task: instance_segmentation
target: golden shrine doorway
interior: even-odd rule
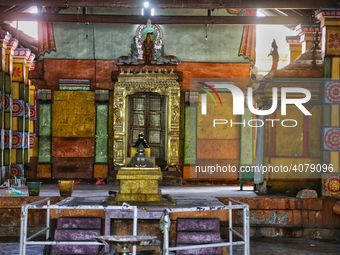
[[[154,69],[150,72],[146,68],[145,71],[139,68],[139,72],[133,71],[131,73],[129,69],[126,71],[121,71],[117,78],[118,82],[115,83],[114,92],[114,103],[113,107],[114,121],[114,144],[113,142],[114,162],[114,166],[124,166],[126,163],[126,159],[129,155],[128,150],[133,143],[130,142],[137,140],[136,133],[144,127],[140,126],[129,125],[129,108],[134,107],[134,105],[129,106],[129,96],[138,98],[139,93],[150,93],[148,101],[155,99],[157,95],[162,96],[159,103],[163,102],[166,107],[162,110],[152,112],[156,115],[162,112],[169,113],[160,117],[164,120],[164,125],[161,125],[157,128],[148,130],[149,134],[146,138],[151,148],[155,153],[162,145],[164,148],[164,161],[161,162],[163,156],[159,155],[159,164],[165,165],[165,164],[174,166],[178,164],[179,154],[179,130],[180,108],[180,85],[177,81],[178,77],[172,70],[169,73],[167,69],[161,70],[160,68],[156,73]],[[153,143],[152,139],[157,137],[156,132],[164,132],[164,142]],[[143,120],[150,122],[151,115],[148,117]],[[150,139],[150,131],[154,133],[154,137]],[[152,144],[155,144],[154,149],[152,149]],[[164,103],[165,99],[168,103]],[[135,113],[138,114],[138,109]]]

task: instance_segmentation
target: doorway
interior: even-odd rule
[[[155,156],[156,165],[162,168],[166,165],[167,158],[166,155],[166,139],[167,107],[167,97],[158,93],[146,92],[141,92],[128,96],[128,136],[127,140],[128,144],[128,154],[130,157],[130,149],[137,139],[140,132],[144,132],[144,137],[149,145],[151,150],[151,156]]]

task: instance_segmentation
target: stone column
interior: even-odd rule
[[[95,155],[94,162],[95,160],[94,169],[94,178],[104,178],[104,179],[108,178],[109,149],[109,136],[108,138],[109,130],[109,90],[96,90],[95,93],[96,112],[95,147]]]
[[[197,164],[197,110],[199,99],[199,92],[185,92],[184,119],[185,119],[184,136],[184,142],[183,163],[183,179],[197,178],[197,173],[194,169]]]
[[[51,90],[47,89],[42,89],[37,91],[37,95],[38,117],[38,128],[37,132],[39,132],[37,139],[38,143],[37,162],[37,178],[52,178],[52,164],[51,166],[52,160],[52,94]]]
[[[340,129],[340,121],[339,117],[340,109],[340,102],[339,98],[340,88],[340,8],[322,8],[317,15],[318,19],[321,21],[322,35],[322,54],[324,57],[324,78],[333,78],[325,81],[322,88],[324,91],[323,120],[322,140],[323,142],[323,164],[332,165],[334,171],[322,174],[322,194],[325,196],[340,196],[340,163],[339,159],[340,147],[338,144]]]

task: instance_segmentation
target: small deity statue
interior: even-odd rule
[[[151,39],[151,35],[153,35],[153,32],[148,32],[142,46],[143,52],[143,57],[145,64],[150,64],[152,57],[153,53],[155,53],[156,52],[154,48],[154,44],[152,40]]]
[[[138,139],[132,147],[138,148],[140,144],[142,144],[144,148],[150,148],[149,145],[148,145],[146,140],[145,140],[143,132],[140,132],[138,136]]]
[[[269,56],[271,55],[273,59],[273,61],[271,71],[276,70],[277,70],[279,58],[278,49],[278,47],[274,38],[273,41],[271,45],[272,48],[269,54],[267,55]]]

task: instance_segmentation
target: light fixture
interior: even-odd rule
[[[207,24],[205,25],[206,29],[206,33],[205,40],[208,40],[207,32],[209,24]]]
[[[150,2],[144,2],[142,10],[142,16],[148,16],[146,17],[154,16],[154,11],[155,11],[153,7],[152,9],[149,3]]]

